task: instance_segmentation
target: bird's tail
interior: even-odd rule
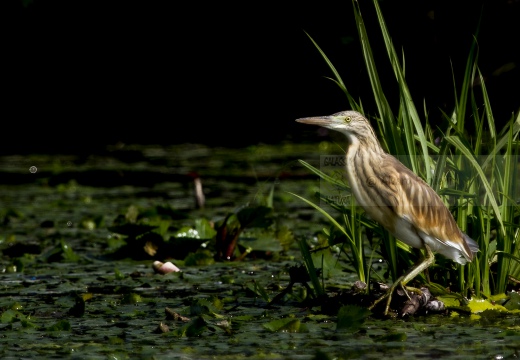
[[[476,254],[479,250],[479,247],[476,241],[475,241],[466,234],[464,233],[462,233],[464,239],[470,250],[472,254]]]

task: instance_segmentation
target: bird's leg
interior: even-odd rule
[[[417,295],[422,295],[423,292],[418,288],[407,286],[405,286],[401,284],[402,285],[401,287],[405,294],[408,298],[410,301],[411,299],[409,292],[413,292],[419,294]]]
[[[411,268],[403,275],[396,280],[389,289],[386,293],[379,298],[367,309],[372,310],[376,305],[386,298],[387,300],[385,308],[384,315],[387,315],[389,309],[392,296],[393,293],[397,287],[397,286],[401,286],[409,298],[405,285],[414,278],[420,273],[430,266],[435,262],[435,257],[433,253],[427,244],[423,244],[426,251],[426,256],[422,261],[415,265]],[[415,291],[417,289],[411,288],[408,289]]]

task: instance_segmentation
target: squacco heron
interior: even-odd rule
[[[369,310],[387,297],[384,315],[388,313],[392,295],[397,286],[404,288],[407,283],[435,262],[434,251],[462,265],[472,261],[478,249],[477,243],[461,231],[452,215],[436,192],[424,181],[391,155],[383,150],[371,126],[366,118],[356,111],[344,111],[328,116],[322,116],[297,119],[301,123],[317,125],[343,133],[347,137],[348,143],[346,154],[346,177],[357,202],[364,210],[369,217],[376,221],[397,238],[412,247],[425,250],[424,258],[396,280],[387,292],[369,307]]]

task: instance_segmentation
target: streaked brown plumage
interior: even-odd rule
[[[453,217],[440,198],[430,186],[390,154],[385,153],[367,119],[356,111],[344,111],[332,115],[297,119],[301,123],[319,125],[345,134],[349,144],[346,154],[346,176],[355,198],[370,217],[379,223],[397,238],[415,248],[426,250],[426,258],[411,269],[395,282],[387,293],[373,305],[388,297],[385,315],[388,311],[392,292],[397,285],[404,285],[434,262],[433,250],[458,263],[465,264],[472,261],[478,249],[478,244],[460,230]]]

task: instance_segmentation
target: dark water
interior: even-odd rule
[[[278,146],[259,145],[241,149],[212,148],[196,145],[175,146],[170,148],[133,146],[112,149],[105,154],[88,156],[52,155],[5,156],[0,159],[0,271],[0,354],[2,358],[157,358],[193,359],[210,358],[293,358],[297,359],[411,357],[474,358],[484,359],[516,356],[520,345],[520,321],[516,315],[470,317],[466,316],[433,315],[402,320],[380,320],[369,318],[357,333],[337,332],[335,316],[318,307],[304,307],[305,288],[298,285],[280,302],[269,307],[263,295],[254,289],[262,288],[271,300],[289,283],[288,268],[302,263],[298,247],[295,241],[284,251],[252,253],[240,262],[215,262],[210,255],[197,265],[190,265],[187,259],[175,259],[171,253],[158,253],[152,256],[113,257],[126,238],[111,231],[118,218],[136,215],[154,225],[167,221],[162,235],[171,239],[183,229],[193,228],[199,218],[215,223],[242,205],[263,203],[273,188],[272,203],[276,222],[285,226],[295,240],[311,238],[328,225],[321,215],[287,192],[292,192],[311,199],[320,186],[319,181],[296,161],[300,159],[319,165],[319,154],[341,152],[332,146],[286,144]],[[339,262],[325,282],[328,290],[348,289],[356,279],[355,274],[344,270],[346,264]],[[153,260],[173,261],[183,272],[164,275],[155,274],[152,267]],[[200,176],[205,196],[204,209],[195,206],[194,179]],[[190,320],[186,322],[167,318],[166,307]],[[279,322],[291,319],[291,326],[272,332]],[[251,231],[243,234],[242,244],[259,234]],[[157,209],[169,209],[168,217],[158,216]],[[157,330],[161,324],[168,326],[169,332],[162,333]]]

